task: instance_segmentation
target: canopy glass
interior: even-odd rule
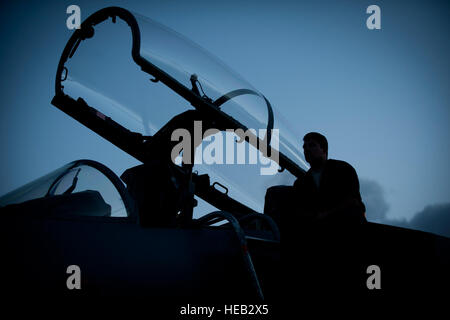
[[[99,115],[109,117],[127,129],[145,136],[154,135],[173,117],[190,109],[199,108],[198,103],[193,103],[191,97],[195,94],[211,107],[219,109],[222,113],[237,123],[239,128],[252,129],[262,141],[270,141],[270,146],[278,151],[300,171],[307,169],[296,135],[289,129],[265,96],[259,92],[239,75],[210,53],[178,33],[146,17],[120,9],[127,13],[124,20],[121,15],[109,14],[110,18],[93,19],[90,23],[93,27],[94,32],[73,46],[70,53],[60,66],[61,73],[56,86],[60,80],[62,92],[74,99],[82,98],[90,106],[96,109]],[[217,165],[202,165],[193,169],[210,174],[212,182],[220,180],[232,190],[243,190],[236,194],[245,194],[246,203],[257,210],[262,210],[264,189],[272,184],[267,181],[253,185],[249,177],[246,181],[251,184],[246,187],[242,183],[242,178],[255,170],[241,170],[239,174],[233,167]],[[223,164],[229,151],[223,143]],[[286,179],[274,178],[270,181],[292,181],[293,177]],[[232,134],[223,134],[223,139]],[[251,195],[255,190],[259,190],[256,195]],[[274,135],[272,129],[278,130]],[[292,167],[288,170],[293,173]]]

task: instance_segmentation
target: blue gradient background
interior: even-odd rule
[[[71,33],[66,27],[66,8],[73,3],[81,7],[82,20],[100,8],[115,5],[143,14],[183,34],[217,56],[262,92],[296,129],[300,148],[302,136],[309,131],[320,131],[329,138],[329,157],[347,161],[355,167],[361,180],[362,195],[368,207],[368,218],[373,221],[405,225],[419,213],[426,214],[428,208],[436,209],[449,230],[450,154],[449,150],[450,90],[449,2],[430,1],[211,1],[46,1],[3,1],[0,5],[1,72],[0,143],[1,149],[0,196],[73,160],[83,158],[94,159],[103,163],[119,174],[137,162],[49,104],[54,94],[54,78],[60,55]],[[366,25],[366,7],[376,3],[381,9],[381,30],[367,30]]]

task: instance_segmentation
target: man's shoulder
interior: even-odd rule
[[[355,171],[355,169],[348,163],[344,161],[340,160],[332,159],[328,159],[326,164],[327,168],[338,170],[344,170]]]
[[[327,161],[327,165],[342,166],[350,166],[351,168],[351,165],[345,161],[341,160],[333,159],[328,159]]]

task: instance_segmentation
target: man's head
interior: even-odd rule
[[[304,143],[303,145],[305,160],[313,167],[320,167],[327,160],[328,156],[328,143],[326,137],[319,133],[315,132],[310,132],[305,135],[303,139]]]

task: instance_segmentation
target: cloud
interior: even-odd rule
[[[408,224],[410,228],[425,231],[430,232],[448,237],[450,237],[450,203],[444,203],[442,204],[430,205],[426,207],[418,213],[410,220]]]
[[[386,215],[389,209],[389,205],[385,199],[384,191],[380,184],[375,181],[366,179],[360,179],[360,192],[364,203],[366,207],[366,217],[369,221],[374,222],[385,223],[382,221],[386,221]]]
[[[450,237],[450,203],[447,203],[431,205],[426,206],[423,210],[415,214],[409,221],[405,219],[391,219],[387,218],[387,213],[389,209],[389,205],[385,198],[385,193],[381,185],[376,181],[365,179],[360,179],[360,189],[361,195],[366,206],[366,217],[368,221],[379,223],[424,231],[448,237]]]

